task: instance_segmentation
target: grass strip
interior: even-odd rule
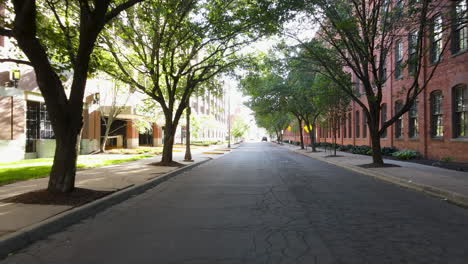
[[[36,166],[26,166],[10,168],[0,168],[0,186],[19,181],[33,179],[48,177],[51,169],[52,165],[44,165]],[[117,164],[125,162],[133,161],[154,156],[155,155],[140,155],[122,159],[90,159],[77,162],[77,168],[92,168],[111,165]],[[29,160],[31,164],[38,163],[33,160]],[[40,162],[48,162],[44,159],[40,159]],[[18,164],[26,164],[25,162]]]

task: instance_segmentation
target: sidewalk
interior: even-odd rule
[[[281,146],[309,157],[342,167],[389,182],[420,191],[433,195],[468,208],[468,173],[451,170],[409,162],[384,159],[384,162],[401,166],[399,167],[369,168],[363,168],[358,165],[368,164],[372,163],[372,158],[368,156],[337,151],[338,157],[325,157],[332,153],[326,152],[322,149],[317,149],[321,152],[312,153],[310,147],[306,150],[301,150],[300,147],[287,144]]]
[[[149,165],[151,163],[160,161],[161,156],[154,157],[113,165],[90,169],[81,170],[77,171],[76,182],[76,187],[102,191],[117,191],[134,186],[142,185],[151,180],[178,169],[177,167],[165,167]],[[20,233],[22,229],[35,225],[50,218],[68,211],[73,208],[72,206],[62,205],[27,204],[11,203],[4,203],[0,202],[0,242],[4,236],[10,237],[15,235],[15,232]],[[43,189],[47,188],[48,178],[37,179],[18,182],[11,184],[0,186],[0,200],[32,191]],[[192,149],[192,154],[194,162],[183,162],[185,151],[179,152],[174,152],[174,161],[188,165],[200,163],[209,159],[214,159],[223,156],[222,154],[229,153],[223,145]]]

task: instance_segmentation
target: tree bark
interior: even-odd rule
[[[82,118],[75,115],[66,121],[60,122],[57,123],[54,130],[56,139],[56,146],[53,165],[50,173],[50,177],[48,185],[48,191],[53,192],[70,192],[74,190],[75,184],[76,164],[78,155],[80,134],[82,126]]]
[[[192,158],[190,144],[190,119],[191,109],[192,108],[188,107],[186,109],[186,150],[184,160],[187,161],[193,161]]]
[[[298,122],[298,126],[300,133],[300,143],[301,149],[304,149],[304,140],[302,128],[302,120],[299,118],[297,118]]]
[[[309,129],[309,135],[311,143],[311,146],[312,152],[316,152],[317,151],[315,145],[315,125],[312,126],[312,129],[310,129],[310,123],[306,118],[306,125]]]
[[[380,138],[380,134],[378,130],[375,126],[370,129],[371,142],[372,146],[372,154],[373,164],[376,165],[381,166],[384,164],[381,151]]]
[[[100,151],[101,153],[105,153],[106,149],[105,148],[108,138],[112,123],[113,123],[113,119],[109,118],[108,119],[106,123],[106,127],[104,135],[102,141],[100,145]]]
[[[333,142],[334,152],[334,156],[336,156],[336,143],[337,139],[336,134],[336,127],[333,127],[333,138],[334,144]]]
[[[170,165],[173,161],[173,148],[176,129],[177,126],[173,126],[172,124],[166,124],[164,130],[163,150],[161,162],[161,165]]]

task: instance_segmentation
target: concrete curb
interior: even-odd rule
[[[468,208],[468,197],[458,193],[436,187],[431,186],[402,179],[387,175],[351,165],[348,165],[337,162],[333,162],[324,158],[318,157],[313,157],[299,151],[291,150],[296,153],[301,154],[310,158],[318,160],[353,171],[362,174],[369,176],[388,182],[414,190],[418,191],[440,198],[445,199],[450,202],[463,207]]]
[[[112,206],[144,192],[164,182],[173,177],[207,162],[213,159],[207,159],[196,163],[188,165],[165,174],[144,183],[134,186],[127,187],[107,196],[89,203],[82,206],[73,208],[69,210],[58,214],[38,223],[24,228],[0,238],[0,260],[38,240],[43,239],[50,235],[58,232],[69,226],[98,213]]]

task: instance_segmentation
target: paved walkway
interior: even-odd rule
[[[310,147],[306,150],[302,150],[297,146],[286,144],[281,145],[289,149],[307,156],[358,172],[410,188],[422,191],[442,198],[466,207],[468,207],[468,172],[462,172],[451,170],[409,162],[384,159],[385,163],[398,165],[400,167],[370,168],[363,168],[358,165],[368,164],[372,162],[372,158],[368,156],[337,151],[337,157],[329,157],[332,153],[323,149],[318,152],[312,153]]]
[[[140,184],[174,170],[178,168],[174,167],[165,167],[149,165],[150,163],[159,161],[162,156],[157,156],[149,158],[91,169],[81,170],[77,171],[76,183],[76,187],[105,191],[116,191]],[[73,206],[6,203],[0,202],[0,238],[3,236],[40,222],[60,213],[70,210]],[[2,186],[0,186],[0,200],[31,191],[47,188],[48,178],[42,178],[40,179],[28,180]],[[208,147],[191,149],[194,162],[200,162],[210,158],[216,158],[229,151],[222,151],[225,146],[220,145]],[[184,162],[185,149],[183,152],[173,152],[175,161],[186,164],[193,164],[190,162]],[[203,154],[208,151],[211,154]]]

